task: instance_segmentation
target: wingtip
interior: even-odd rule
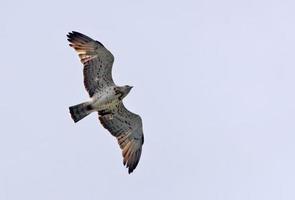
[[[128,169],[128,174],[134,173],[133,172],[135,168],[129,166]]]
[[[131,166],[127,166],[128,170],[128,174],[134,173],[133,172],[135,168],[136,167]]]
[[[76,31],[70,31],[72,32],[68,32],[67,36],[69,41],[69,39],[72,39],[79,36],[83,36],[84,35]]]
[[[72,31],[67,34],[67,40],[71,43],[79,45],[85,45],[90,42],[94,42],[96,40],[94,40],[88,36],[76,31]]]
[[[69,34],[67,35],[74,35],[77,34],[75,35],[80,34],[82,35],[80,32],[76,31],[71,31],[67,33]]]
[[[136,168],[138,164],[138,162],[129,163],[127,162],[126,164],[126,161],[124,165],[127,169],[128,167],[128,174],[134,173],[133,172]]]
[[[123,160],[123,164],[128,170],[128,174],[131,174],[134,170],[135,168],[129,165],[127,161],[125,159]]]
[[[67,36],[68,38],[72,37],[73,33],[74,32],[68,32]]]

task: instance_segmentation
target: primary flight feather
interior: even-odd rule
[[[67,34],[70,46],[74,48],[78,54],[83,65],[84,83],[85,87],[88,92],[91,99],[89,101],[73,106],[69,107],[70,113],[73,120],[77,122],[93,112],[98,112],[100,122],[112,135],[116,137],[121,149],[122,149],[123,163],[128,169],[128,173],[131,173],[135,169],[139,162],[142,150],[142,146],[144,142],[144,138],[142,124],[142,120],[140,116],[127,110],[122,101],[130,91],[132,87],[127,85],[123,86],[116,86],[112,77],[112,66],[114,61],[114,57],[109,50],[104,47],[102,43],[98,42],[83,34],[74,31]]]

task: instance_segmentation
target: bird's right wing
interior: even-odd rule
[[[112,78],[112,66],[114,61],[114,57],[109,50],[106,49],[100,42],[96,41],[85,35],[78,32],[73,31],[73,32],[68,33],[67,37],[71,47],[73,47],[77,52],[84,67],[83,74],[84,72],[84,84],[86,89],[91,97],[97,92],[102,91],[106,87],[115,85]]]
[[[116,109],[109,111],[99,113],[99,119],[102,124],[111,134],[117,138],[119,144],[121,149],[122,149],[123,163],[128,168],[128,172],[131,173],[135,169],[139,162],[142,150],[142,146],[144,142],[144,138],[142,125],[142,121],[140,116],[129,111],[125,107],[121,102]]]

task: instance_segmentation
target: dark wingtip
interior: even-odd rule
[[[140,155],[138,158],[138,153],[135,154],[137,155],[133,155],[137,157],[137,160],[130,162],[131,161],[126,161],[128,162],[123,165],[127,164],[126,165],[126,168],[128,168],[128,173],[131,174],[136,168],[139,162]]]
[[[70,38],[73,36],[73,32],[68,32],[67,37]]]
[[[88,40],[92,40],[92,39],[85,35],[81,33],[76,31],[71,31],[73,32],[68,32],[67,37],[68,37],[68,41],[71,42],[76,38],[81,38],[79,39],[83,38]]]
[[[80,35],[83,35],[80,33],[75,31],[71,31],[73,32],[70,32],[67,34],[68,40],[71,39],[72,39]]]
[[[83,34],[77,31],[70,31],[72,32],[68,32],[67,36],[68,34],[68,36],[75,35],[83,35]]]
[[[131,174],[134,170],[136,168],[130,167],[128,169],[128,174]]]
[[[131,174],[134,170],[136,168],[137,164],[134,166],[135,165],[129,166],[127,166],[128,170],[128,173]]]
[[[96,41],[95,42],[103,47],[105,46],[100,42],[96,40],[94,40],[88,36],[81,33],[77,31],[71,31],[73,32],[68,32],[67,37],[69,39],[67,39],[70,43],[77,42],[83,43],[92,41]]]

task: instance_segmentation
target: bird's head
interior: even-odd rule
[[[121,94],[120,99],[122,99],[127,96],[127,95],[133,87],[133,86],[126,85],[122,87],[121,86],[119,90],[122,92],[120,92]]]
[[[133,87],[134,86],[125,85],[124,88],[124,93],[126,93],[126,95],[130,92]]]

